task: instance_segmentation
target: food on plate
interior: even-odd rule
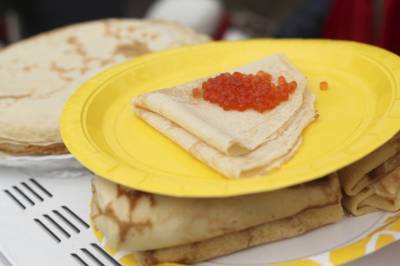
[[[307,183],[275,191],[227,198],[179,198],[146,193],[127,188],[99,177],[94,178],[92,184],[91,218],[96,228],[104,234],[110,246],[122,250],[133,252],[140,265],[153,265],[163,262],[195,263],[228,254],[254,246],[299,235],[324,225],[340,221],[343,216],[343,211],[340,203],[341,197],[340,187],[336,173],[326,177]]]
[[[328,88],[328,82],[324,81],[323,81],[321,82],[320,83],[320,90],[324,91],[328,90],[329,86]]]
[[[113,65],[149,52],[157,51],[188,44],[202,43],[209,39],[205,36],[197,34],[182,26],[171,22],[124,19],[111,19],[73,25],[45,33],[9,46],[0,51],[0,151],[10,154],[60,154],[68,152],[62,141],[59,131],[59,118],[65,101],[80,84],[100,71]]]
[[[229,178],[237,178],[261,175],[279,167],[294,156],[302,141],[302,132],[316,117],[314,102],[315,98],[307,86],[307,81],[301,72],[291,65],[284,55],[275,54],[251,63],[233,69],[226,73],[222,73],[173,87],[151,92],[138,96],[133,99],[134,112],[143,120],[168,137],[198,159]]]
[[[362,215],[379,210],[390,211],[396,211],[400,210],[400,134],[397,134],[385,144],[365,157],[338,172],[344,192],[343,205],[348,210],[354,215]]]

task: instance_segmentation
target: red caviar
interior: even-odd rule
[[[249,109],[253,109],[259,112],[263,112],[274,108],[282,102],[288,100],[289,96],[294,92],[297,87],[296,81],[287,82],[284,76],[279,76],[276,84],[273,83],[272,76],[268,73],[260,71],[255,74],[245,74],[237,72],[232,74],[226,73],[221,74],[204,82],[201,89],[197,88],[192,91],[194,97],[199,98],[203,97],[206,101],[217,104],[225,110],[231,110],[244,111]]]
[[[194,98],[200,98],[202,97],[202,93],[201,89],[197,88],[196,88],[194,89],[193,89],[192,93]]]
[[[328,90],[328,82],[324,81],[323,81],[321,82],[320,83],[320,90],[324,91]]]

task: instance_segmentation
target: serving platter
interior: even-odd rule
[[[318,178],[356,161],[381,145],[395,134],[400,129],[400,61],[397,56],[380,48],[352,42],[323,40],[275,40],[262,39],[249,41],[219,42],[181,48],[144,56],[109,69],[83,84],[67,102],[61,119],[61,131],[64,142],[72,154],[85,166],[98,175],[128,187],[159,194],[188,197],[225,197],[273,190],[309,181]],[[274,53],[284,53],[308,78],[310,87],[316,96],[316,108],[319,114],[318,120],[305,130],[303,143],[295,157],[279,169],[261,177],[228,180],[193,157],[133,114],[131,101],[134,96],[157,89],[168,87],[220,72]],[[327,81],[330,88],[326,91],[321,91],[318,84],[322,81]]]

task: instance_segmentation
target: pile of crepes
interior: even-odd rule
[[[193,32],[187,28],[173,22],[126,19],[109,19],[71,25],[29,38],[0,50],[0,152],[12,155],[47,155],[64,154],[68,152],[60,136],[59,121],[64,104],[70,95],[85,81],[101,71],[109,67],[144,54],[184,45],[201,43],[207,41],[207,37]]]

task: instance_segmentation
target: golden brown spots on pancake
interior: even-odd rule
[[[130,33],[134,33],[132,32],[136,31],[136,27],[133,26],[129,26],[127,29],[127,31]]]
[[[85,49],[84,49],[82,45],[77,45],[76,48],[76,53],[83,58],[86,58],[87,57],[87,53]]]
[[[63,80],[67,82],[69,82],[73,81],[73,78],[67,77],[62,77]]]
[[[77,44],[78,42],[78,40],[76,36],[72,36],[68,37],[66,41],[67,41],[68,44],[73,45]]]
[[[91,215],[93,220],[102,215],[104,215],[112,220],[118,225],[119,231],[119,235],[118,242],[121,243],[125,242],[127,238],[129,233],[133,234],[135,233],[139,234],[143,233],[147,229],[152,228],[152,223],[149,219],[139,222],[132,221],[131,215],[129,215],[128,221],[122,221],[118,216],[112,206],[112,202],[110,202],[104,210],[98,208],[99,213]],[[148,198],[151,206],[155,206],[155,202],[152,194],[147,193],[128,189],[120,185],[117,185],[117,196],[115,200],[117,200],[121,197],[127,197],[129,204],[129,212],[131,213],[136,207],[139,200],[144,197]],[[94,186],[92,187],[94,197],[96,196],[96,192]]]
[[[155,33],[149,33],[149,38],[152,40],[154,40],[158,38],[158,35]]]
[[[144,256],[143,255],[144,262],[143,260],[144,264],[144,265],[149,266],[157,265],[157,264],[161,262],[159,261],[158,261],[154,255],[154,251],[145,251],[143,252]]]
[[[122,44],[117,46],[114,50],[113,55],[121,55],[127,58],[131,58],[133,57],[142,55],[147,53],[151,51],[150,50],[147,45],[147,44],[144,43],[139,41],[135,41],[134,43],[130,44]]]
[[[75,72],[73,71],[79,72],[82,76],[90,70],[88,66],[89,63],[99,59],[91,58],[89,57],[82,43],[80,43],[78,38],[75,36],[69,36],[71,37],[67,38],[67,43],[71,45],[73,50],[67,51],[73,54],[77,55],[81,58],[82,62],[81,66],[80,67],[70,68],[64,68],[59,66],[55,63],[53,62],[50,67],[50,70],[58,73],[60,79],[64,80],[68,82],[74,80],[74,78],[66,76],[67,72]]]
[[[134,190],[127,188],[124,187],[120,185],[118,185],[117,188],[117,197],[126,196],[130,202],[131,204],[131,211],[133,210],[136,205],[137,202],[140,198],[145,197],[149,199],[151,206],[155,206],[155,202],[153,194],[148,193]]]
[[[75,69],[73,68],[65,68],[57,65],[57,63],[53,62],[52,62],[50,66],[50,71],[51,71],[61,74],[72,71]]]
[[[101,213],[111,219],[118,224],[119,230],[119,240],[118,238],[119,243],[124,243],[126,240],[128,236],[129,232],[135,232],[141,234],[145,229],[149,229],[153,226],[152,225],[151,221],[148,220],[144,222],[141,222],[137,223],[129,221],[127,222],[121,221],[115,212],[111,205],[108,205],[104,213]]]
[[[80,42],[78,38],[74,36],[70,36],[67,40],[67,43],[71,45],[73,49],[74,50],[68,51],[70,52],[77,55],[82,58],[82,61],[84,65],[83,67],[85,67],[88,62],[95,60],[95,59],[89,57],[87,52],[84,48],[84,45]]]
[[[135,229],[137,231],[140,233],[142,233],[146,228],[150,228],[149,229],[153,226],[152,225],[151,221],[148,220],[144,222],[135,223],[131,223],[131,224]]]
[[[117,197],[119,197],[123,195],[128,195],[128,196],[135,193],[135,191],[131,190],[127,189],[129,188],[124,188],[123,186],[119,185],[117,185]]]
[[[177,263],[182,264],[189,264],[190,260],[190,258],[186,257],[181,258],[178,262],[177,260]],[[191,247],[189,248],[194,250],[197,248],[195,247],[197,243],[190,244]],[[155,262],[157,263],[153,265],[155,265],[161,263],[159,262]]]
[[[79,69],[81,75],[84,75],[88,70],[89,72],[89,68],[85,66],[83,66],[83,67]]]
[[[0,95],[0,100],[4,100],[8,99],[15,100],[19,100],[25,98],[31,97],[33,95],[29,94],[22,94],[20,95]]]
[[[75,70],[75,68],[65,68],[58,66],[54,61],[50,66],[49,70],[53,72],[57,73],[58,77],[63,80],[69,82],[73,80],[73,78],[65,76],[67,73]]]
[[[104,34],[107,36],[112,36],[111,24],[111,20],[107,20],[105,21],[104,22]]]
[[[24,69],[21,69],[25,72],[28,72],[37,67],[37,65],[35,64],[31,64],[33,65],[28,65],[22,68]]]
[[[73,48],[74,50],[72,51],[82,57],[86,57],[87,55],[87,53],[82,44],[83,43],[80,43],[78,38],[74,36],[72,36],[67,39],[68,44],[69,44],[74,47]]]
[[[91,63],[94,62],[101,62],[101,59],[93,57],[86,56],[84,57],[83,58],[83,64],[86,66]]]
[[[110,58],[106,58],[108,59],[101,60],[99,64],[101,67],[107,66],[112,64],[116,62],[112,59]]]
[[[116,21],[114,20],[108,20],[104,22],[104,34],[108,37],[112,37],[118,40],[122,40],[123,38],[122,39],[121,29],[115,28],[114,29],[112,23]]]
[[[11,154],[20,155],[48,155],[65,154],[69,152],[63,143],[57,143],[45,146],[31,145],[19,145],[4,143],[0,143],[0,150],[7,153]]]

